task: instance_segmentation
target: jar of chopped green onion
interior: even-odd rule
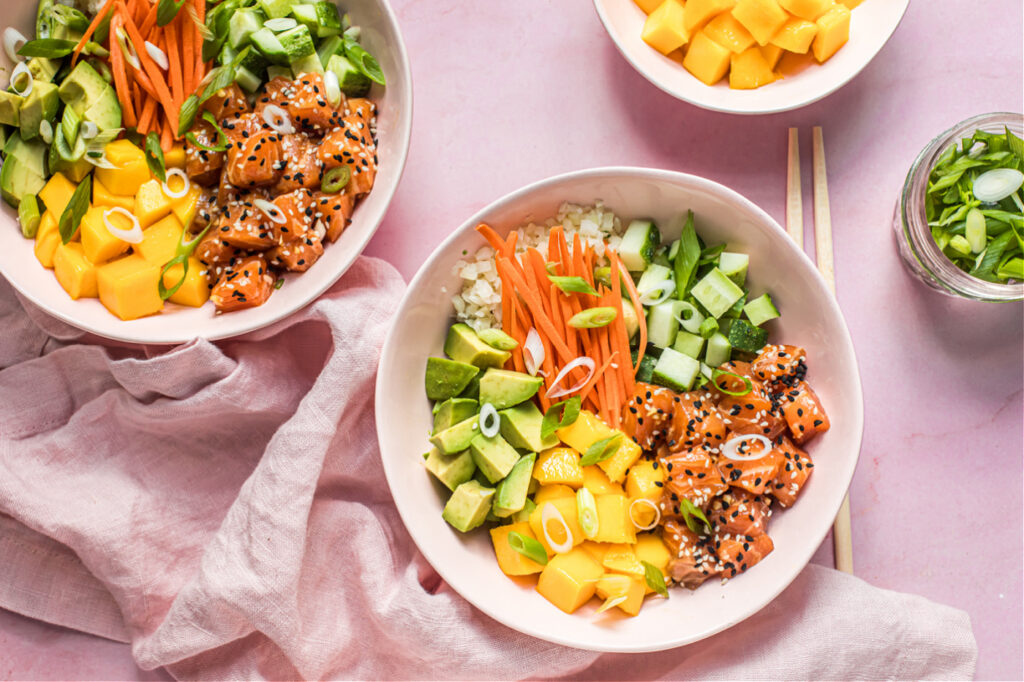
[[[983,301],[1018,301],[1024,299],[1024,141],[1024,114],[1000,112],[972,117],[950,128],[932,140],[916,158],[908,173],[895,211],[894,226],[899,252],[908,270],[925,284],[948,295]]]

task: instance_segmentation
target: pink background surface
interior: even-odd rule
[[[810,169],[810,126],[823,125],[828,156],[838,293],[858,354],[867,405],[862,457],[851,491],[855,573],[877,586],[915,593],[968,611],[979,643],[978,679],[1010,679],[1022,677],[1022,375],[1022,307],[956,302],[927,289],[905,274],[895,252],[891,230],[892,209],[911,159],[938,132],[966,117],[986,111],[1024,109],[1022,61],[1022,5],[1019,0],[916,0],[890,43],[858,77],[833,96],[799,111],[757,118],[709,113],[670,98],[634,72],[612,45],[589,2],[563,0],[475,3],[452,0],[394,0],[413,66],[416,104],[413,143],[402,187],[368,253],[394,262],[407,280],[447,233],[484,205],[525,184],[561,172],[602,165],[639,165],[686,171],[714,179],[743,193],[783,223],[787,127],[799,125],[806,169]],[[125,646],[0,612],[0,677],[11,679],[165,679],[164,673],[138,671]],[[810,224],[809,170],[804,172],[805,220]],[[826,542],[814,561],[831,564],[831,545]]]

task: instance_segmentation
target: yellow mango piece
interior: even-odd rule
[[[496,527],[490,530],[491,537],[499,567],[506,575],[515,576],[528,575],[541,572],[544,567],[514,550],[507,541],[510,533],[517,532],[531,539],[536,539],[527,522],[520,522]]]
[[[158,283],[160,275],[160,267],[147,261],[139,255],[132,255],[97,267],[97,279],[99,298],[106,308],[123,320],[131,320],[159,312],[163,306],[163,301],[158,294]]]
[[[731,10],[736,3],[736,0],[687,0],[684,11],[684,28],[691,35],[702,27],[711,19],[718,14]]]
[[[602,566],[607,570],[613,572],[634,575],[641,577],[645,576],[645,570],[631,544],[617,543],[609,546],[602,560]]]
[[[179,168],[184,169],[186,161],[185,148],[183,144],[179,143],[175,143],[170,150],[164,153],[165,166],[168,168]]]
[[[121,196],[112,194],[100,181],[95,175],[92,182],[93,192],[93,205],[107,207],[120,207],[130,211],[134,210],[135,200],[133,196]]]
[[[832,57],[849,39],[850,20],[851,12],[845,5],[835,5],[827,12],[816,20],[818,31],[812,44],[812,52],[815,58],[820,64]]]
[[[179,263],[168,269],[163,278],[164,286],[169,292],[180,280],[182,285],[168,298],[172,302],[192,307],[201,307],[209,298],[209,280],[206,266],[196,258],[190,257],[188,261],[189,266],[183,282],[182,273],[184,265]]]
[[[610,495],[595,496],[595,500],[598,512],[598,530],[592,539],[596,542],[621,543],[634,543],[636,538],[636,529],[629,517],[629,499],[622,495]]]
[[[735,19],[746,28],[755,39],[759,45],[766,45],[772,37],[788,20],[789,16],[779,5],[777,0],[738,0],[731,12]]]
[[[715,42],[702,30],[695,35],[682,62],[684,67],[692,74],[707,85],[713,85],[722,79],[728,71],[732,53],[729,49]]]
[[[861,4],[864,0],[839,0],[843,5],[852,10]]]
[[[557,607],[567,613],[572,613],[589,600],[595,594],[597,583],[603,573],[601,566],[584,549],[576,548],[569,552],[553,557],[544,568],[540,575],[536,590]]]
[[[663,574],[667,573],[669,563],[671,559],[671,555],[668,549],[659,535],[652,533],[641,533],[637,535],[636,543],[632,546],[639,562],[646,562],[658,568]]]
[[[106,188],[114,194],[124,196],[134,196],[142,185],[152,178],[143,151],[128,140],[124,139],[109,143],[105,149],[107,159],[115,168],[110,169],[102,168],[96,168],[95,175]]]
[[[81,239],[85,255],[89,261],[98,264],[108,261],[126,252],[129,247],[129,243],[111,234],[104,222],[104,213],[109,207],[93,206],[87,211],[81,223]],[[118,229],[131,229],[131,223],[128,218],[118,212],[110,215],[110,220]]]
[[[617,432],[608,426],[590,411],[583,410],[573,424],[558,430],[556,434],[561,441],[578,452],[585,452],[593,443],[613,435]]]
[[[612,483],[602,469],[598,465],[583,466],[583,487],[587,488],[594,495],[615,493],[620,494],[624,493],[622,487],[616,484]]]
[[[635,3],[648,15],[653,12],[662,4],[663,0],[635,0]]]
[[[63,213],[77,186],[63,174],[57,171],[47,182],[38,195],[45,205],[47,210],[53,213],[58,219]]]
[[[53,257],[53,264],[55,276],[61,285],[73,299],[86,298],[94,298],[98,296],[98,290],[96,272],[96,266],[85,257],[82,245],[76,242],[58,245]]]
[[[644,498],[656,501],[661,498],[663,491],[662,485],[666,479],[666,472],[663,466],[655,460],[644,460],[631,467],[627,475],[625,492],[631,498]]]
[[[173,215],[167,215],[163,219],[143,231],[143,241],[133,246],[133,251],[155,265],[162,266],[172,259],[181,240],[183,229],[177,218]]]
[[[578,520],[577,504],[575,497],[569,498],[560,498],[546,501],[545,504],[538,504],[536,509],[530,515],[528,521],[536,539],[543,545],[549,555],[556,554],[544,536],[542,521],[543,510],[547,504],[554,505],[561,514],[567,525],[572,536],[572,545],[576,546],[584,542],[584,534]],[[560,544],[566,541],[565,530],[557,521],[549,521],[548,532],[555,543]]]
[[[606,543],[598,543],[591,540],[586,540],[581,544],[581,548],[586,551],[599,563],[603,562],[606,552],[614,545]]]
[[[807,52],[818,31],[818,27],[816,23],[795,17],[788,20],[778,32],[771,39],[770,46],[775,46],[787,51],[802,54]]]
[[[197,213],[201,191],[198,186],[192,185],[186,195],[178,199],[171,199],[171,209],[183,227],[187,228],[191,223]]]
[[[597,583],[595,591],[600,598],[606,600],[626,596],[626,600],[616,605],[622,611],[632,616],[637,616],[643,604],[646,584],[644,579],[630,576],[615,574],[605,574]]]
[[[52,268],[55,251],[61,244],[61,239],[58,228],[58,221],[50,211],[46,211],[43,215],[35,238],[34,249],[34,254],[38,261],[46,268]]]
[[[664,0],[648,17],[645,22],[641,36],[644,41],[663,54],[668,54],[686,44],[689,40],[689,35],[684,26],[684,5],[678,0]]]
[[[774,69],[781,58],[784,51],[783,49],[770,43],[768,45],[760,47],[763,58],[764,57],[770,68]]]
[[[533,470],[533,477],[542,485],[546,485],[559,483],[577,488],[583,485],[584,477],[582,468],[579,464],[581,454],[572,448],[560,447],[555,447],[544,451],[539,454]]]
[[[575,499],[576,493],[571,487],[563,484],[542,485],[533,496],[534,502],[538,507],[544,502],[556,499],[565,498],[571,498]]]
[[[810,21],[814,21],[832,7],[834,3],[833,0],[777,0],[782,9],[799,18]]]
[[[143,229],[147,228],[154,223],[170,214],[172,206],[172,200],[163,192],[162,185],[158,180],[152,179],[143,183],[136,194],[133,212]]]
[[[612,482],[619,483],[625,480],[627,470],[642,456],[642,451],[639,445],[630,439],[623,437],[617,451],[608,459],[598,462],[598,466],[602,468]]]
[[[732,56],[729,78],[730,89],[754,89],[775,81],[776,77],[758,47],[753,47],[740,54]]]
[[[720,14],[711,20],[703,29],[704,34],[715,43],[729,49],[732,53],[740,53],[756,43],[755,39],[746,28],[735,19],[732,13],[727,12]]]

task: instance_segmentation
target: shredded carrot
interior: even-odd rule
[[[178,41],[178,17],[174,21],[170,22],[165,28],[164,34],[166,41],[172,95],[175,103],[180,110],[180,104],[185,100],[181,58]]]
[[[115,0],[108,0],[96,15],[81,38],[73,53],[72,66],[76,63],[80,55],[86,44],[92,37],[114,4]],[[112,36],[113,32],[111,29],[110,33]]]
[[[183,86],[186,99],[191,94],[195,88],[194,80],[195,72],[192,56],[195,44],[194,39],[196,35],[195,27],[190,20],[186,19],[182,20],[182,25],[180,31],[182,38],[182,50]]]
[[[158,2],[153,4],[139,25],[139,30],[141,34],[145,36],[149,35],[156,24],[157,16],[157,11],[159,4]]]
[[[161,73],[159,68],[144,48],[145,40],[134,22],[127,20],[131,16],[122,0],[116,0],[117,6],[124,16],[124,27],[136,48],[137,56],[142,68],[152,83],[160,103],[164,108],[165,117],[170,121],[175,131],[178,127],[178,119],[179,107],[175,106],[174,101],[166,81]]]
[[[131,95],[123,60],[124,56],[119,48],[116,47],[110,51],[111,70],[114,79],[115,91],[122,110],[123,119],[126,126],[135,126],[137,121],[131,99]],[[120,27],[122,21],[121,17],[115,14],[111,21],[110,30],[112,34]]]

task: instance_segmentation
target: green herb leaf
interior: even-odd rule
[[[156,21],[158,26],[165,26],[173,21],[184,4],[186,0],[181,0],[177,2],[174,0],[160,0],[157,10],[157,16]]]
[[[146,137],[144,148],[147,163],[151,171],[162,183],[166,182],[166,164],[159,137],[155,132],[149,132]]]
[[[707,518],[701,509],[692,503],[688,498],[680,497],[679,502],[679,510],[688,528],[696,534],[703,535],[710,531],[711,525]],[[698,520],[706,526],[707,530],[698,525]]]
[[[546,439],[553,435],[559,429],[572,425],[578,419],[581,409],[581,400],[578,395],[565,401],[551,405],[545,413],[541,425],[541,439]]]
[[[72,53],[77,45],[76,41],[49,38],[45,39],[37,39],[26,42],[17,53],[18,55],[32,58],[37,57],[56,59],[66,56]]]
[[[345,39],[344,44],[344,48],[347,58],[366,76],[371,80],[381,85],[386,85],[385,77],[377,60],[356,41],[349,39]]]
[[[623,434],[620,432],[592,444],[583,455],[579,463],[581,467],[596,464],[612,457],[618,450],[620,446]]]
[[[91,175],[87,175],[76,188],[60,218],[58,225],[58,229],[63,244],[67,244],[73,237],[77,231],[82,220],[89,207],[91,196]]]
[[[558,276],[549,274],[548,277],[550,281],[564,293],[580,293],[593,295],[597,295],[596,290],[585,280],[581,277],[577,276]]]
[[[683,300],[688,293],[694,281],[694,276],[700,259],[701,249],[694,225],[694,213],[690,210],[680,236],[679,247],[673,264],[676,286],[675,295],[678,300]]]
[[[645,571],[645,579],[647,586],[665,598],[669,598],[666,582],[662,571],[657,567],[646,561],[641,561]]]
[[[617,310],[613,307],[594,307],[582,311],[574,315],[568,320],[568,324],[573,327],[578,329],[589,328],[600,328],[606,326],[616,319],[617,315]]]
[[[509,545],[512,549],[529,559],[541,565],[546,565],[548,562],[548,556],[542,544],[537,540],[524,535],[518,532],[514,531],[509,533],[507,537]]]

